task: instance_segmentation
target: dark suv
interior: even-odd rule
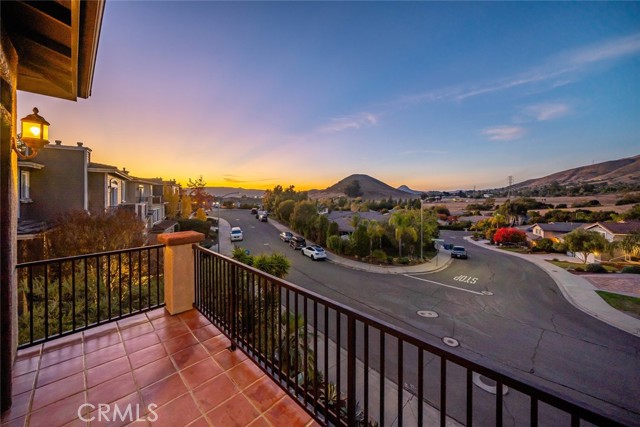
[[[289,246],[295,250],[300,249],[306,246],[306,242],[304,238],[300,236],[293,236],[289,241]]]

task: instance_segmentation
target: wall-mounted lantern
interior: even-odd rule
[[[30,159],[36,156],[45,145],[49,144],[48,133],[50,123],[46,121],[43,117],[38,114],[39,110],[33,107],[33,113],[21,119],[21,133],[16,141],[14,138],[12,147],[20,159]]]

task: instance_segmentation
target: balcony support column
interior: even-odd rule
[[[18,187],[18,171],[17,156],[12,150],[12,138],[16,138],[17,95],[18,55],[8,35],[1,29],[0,34],[0,76],[1,80],[0,115],[0,221],[0,350],[0,369],[1,411],[8,410],[12,403],[12,382],[13,362],[16,354],[18,337],[17,278],[15,266],[17,262],[17,249]]]
[[[195,277],[192,245],[201,242],[205,238],[204,234],[193,231],[184,231],[180,232],[163,234],[158,235],[158,243],[165,244],[164,263],[164,286],[165,308],[172,315],[191,310],[195,301],[195,289],[194,284]]]

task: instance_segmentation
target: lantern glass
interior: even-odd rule
[[[22,137],[25,138],[42,139],[41,131],[41,127],[39,123],[28,121],[22,121]]]

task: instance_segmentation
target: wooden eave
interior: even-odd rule
[[[105,4],[104,0],[83,1],[79,0],[58,0],[56,1],[4,1],[0,3],[3,29],[7,32],[18,54],[18,90],[30,92],[74,101],[78,98],[89,98],[91,91],[97,51]]]

